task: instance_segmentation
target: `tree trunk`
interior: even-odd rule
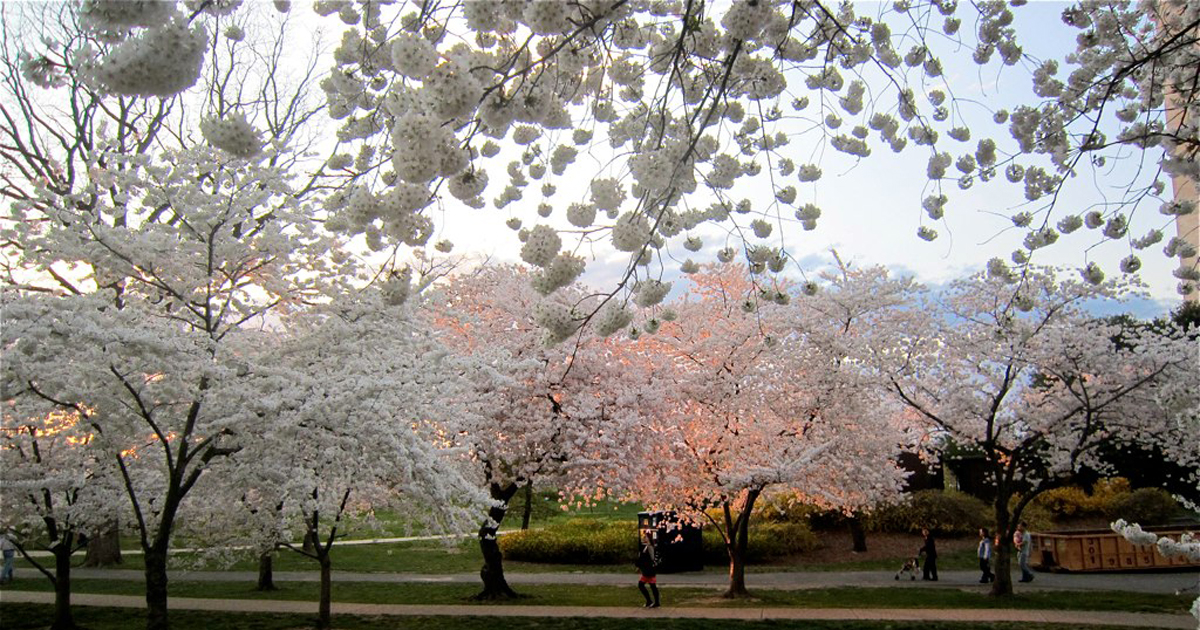
[[[144,550],[147,614],[147,630],[168,630],[168,596],[167,553],[165,544],[161,545],[156,544]]]
[[[848,523],[853,543],[853,547],[852,551],[860,553],[868,551],[867,545],[866,534],[862,522],[857,513],[849,517]]]
[[[744,504],[737,518],[731,519],[731,507],[728,503],[724,507],[728,532],[726,544],[727,551],[730,561],[728,590],[723,594],[723,598],[748,598],[750,594],[745,583],[745,561],[748,544],[748,533],[751,516],[754,503],[761,490],[750,489],[747,494]]]
[[[323,552],[319,552],[318,560],[320,564],[320,594],[317,626],[318,630],[328,630],[331,626],[331,561],[327,548]]]
[[[306,531],[302,543],[302,551],[309,553],[315,553],[315,540],[312,534]]]
[[[1007,483],[999,483],[997,487],[997,494],[994,505],[996,523],[995,532],[999,537],[999,544],[994,545],[993,551],[995,562],[995,577],[990,590],[990,596],[1011,596],[1013,592],[1012,581],[1010,572],[1011,542],[1012,533],[1011,528],[1012,519],[1008,510],[1012,492]]]
[[[273,552],[265,552],[259,556],[258,563],[258,574],[256,590],[261,591],[275,591],[276,587],[273,582]]]
[[[1013,592],[1011,569],[1012,548],[1011,535],[1007,537],[1002,532],[999,544],[993,549],[995,565],[994,571],[995,577],[990,594],[994,596],[1011,596]],[[1006,531],[1001,528],[1001,532]]]
[[[76,628],[71,608],[71,559],[74,541],[74,535],[67,536],[65,540],[54,546],[53,551],[55,559],[55,577],[54,582],[55,592],[54,617],[51,630],[72,630]]]
[[[100,532],[88,539],[86,553],[83,566],[88,567],[97,567],[114,565],[123,563],[120,548],[118,521],[114,520]]]
[[[484,561],[480,574],[484,589],[474,596],[474,600],[488,600],[511,599],[518,597],[517,593],[508,585],[504,575],[501,551],[498,542],[498,529],[507,511],[508,502],[515,494],[518,488],[516,484],[512,483],[502,486],[493,482],[490,486],[490,496],[501,503],[489,509],[489,519],[483,523],[478,533],[480,546]]]
[[[745,566],[746,544],[744,538],[740,538],[732,544],[727,546],[728,555],[730,559],[729,576],[729,582],[727,590],[723,595],[724,598],[744,598],[750,596],[745,584]]]
[[[524,490],[525,505],[523,511],[521,529],[528,531],[533,507],[533,501],[532,482],[530,482],[525,485]]]

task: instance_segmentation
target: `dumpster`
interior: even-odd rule
[[[642,512],[638,514],[638,527],[639,543],[647,534],[654,542],[659,561],[657,569],[659,573],[670,573],[688,571],[698,571],[703,569],[703,550],[701,529],[694,525],[681,521],[674,512]]]
[[[1200,562],[1191,562],[1181,557],[1167,558],[1160,554],[1155,545],[1135,545],[1113,531],[1105,529],[1071,530],[1032,534],[1031,567],[1046,571],[1093,572],[1151,570],[1200,567]],[[1193,527],[1166,526],[1162,527],[1147,527],[1143,529],[1163,536],[1170,536],[1176,539],[1186,531],[1194,532],[1200,530],[1200,525]]]

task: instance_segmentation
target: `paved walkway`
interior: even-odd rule
[[[470,605],[390,605],[333,603],[333,614],[417,616],[476,616],[521,617],[691,618],[744,620],[862,620],[978,622],[1059,623],[1077,627],[1088,625],[1108,625],[1168,629],[1196,629],[1195,619],[1187,615],[1109,612],[981,609],[816,609],[782,608],[664,608],[649,610],[640,608]],[[316,602],[303,602],[190,598],[170,598],[170,607],[176,610],[193,610],[314,614],[318,611]],[[74,594],[71,599],[74,605],[137,608],[145,607],[144,598],[132,596]],[[24,603],[52,603],[53,593],[6,591],[0,597],[1,602]]]
[[[799,572],[748,573],[747,580],[748,587],[777,590],[848,587],[961,588],[984,590],[990,587],[978,583],[978,571],[941,571],[938,582],[895,580],[893,573],[883,571]],[[1146,593],[1172,594],[1182,590],[1195,589],[1200,582],[1200,571],[1182,572],[1100,574],[1071,574],[1037,573],[1033,583],[1013,585],[1016,592],[1033,592],[1058,590],[1079,591],[1107,590]],[[633,569],[627,573],[544,572],[540,573],[508,572],[505,577],[514,585],[533,584],[631,585],[636,582]],[[358,573],[333,571],[333,579],[338,582],[437,583],[478,583],[479,577],[474,573],[443,574],[381,573]],[[702,587],[723,588],[729,581],[724,573],[696,573],[660,575],[660,585],[667,587]],[[229,571],[171,571],[168,578],[175,581],[255,581],[258,575],[253,572]],[[144,580],[143,571],[75,568],[71,573],[75,579]],[[274,578],[278,581],[320,581],[317,571],[275,571]],[[19,569],[16,577],[40,577],[33,569]]]

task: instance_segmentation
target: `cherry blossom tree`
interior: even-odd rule
[[[257,422],[249,403],[256,395],[246,381],[262,344],[248,328],[272,312],[323,298],[343,259],[327,253],[335,244],[316,234],[279,169],[260,165],[217,149],[195,148],[155,156],[108,154],[88,167],[93,188],[112,191],[112,195],[86,195],[90,202],[77,204],[44,188],[41,208],[54,220],[38,231],[24,234],[26,264],[79,270],[87,275],[71,293],[6,305],[6,317],[22,322],[22,336],[5,345],[5,361],[13,361],[6,399],[31,398],[81,418],[120,477],[145,558],[149,628],[166,628],[166,560],[175,521],[183,501],[210,468],[236,449],[243,424]]]
[[[295,42],[295,22],[276,10],[245,7],[233,14],[236,2],[116,2],[105,0],[81,2],[10,3],[0,7],[4,22],[0,57],[0,195],[13,203],[0,218],[0,265],[6,286],[25,292],[78,293],[92,291],[87,263],[58,261],[27,255],[37,234],[53,221],[54,207],[62,201],[80,207],[98,204],[96,196],[114,197],[107,202],[119,206],[122,192],[92,179],[96,165],[109,166],[107,156],[143,154],[208,142],[247,156],[267,144],[292,147],[293,151],[264,151],[265,162],[286,170],[310,160],[303,157],[313,144],[321,103],[310,96],[317,57],[315,43],[306,58]],[[116,521],[89,537],[87,563],[121,562]],[[189,94],[174,96],[171,88],[198,84]],[[285,41],[289,41],[287,63],[283,63]]]
[[[73,554],[84,545],[87,538],[107,527],[114,511],[109,499],[117,489],[111,467],[97,460],[100,451],[91,447],[93,436],[85,423],[81,423],[76,415],[58,410],[26,394],[20,402],[12,401],[6,408],[0,428],[0,500],[4,516],[0,526],[17,532],[14,542],[22,556],[52,583],[55,595],[53,630],[70,630],[76,628],[71,607],[71,571]],[[20,318],[4,326],[4,347],[22,336]],[[50,552],[53,562],[53,572],[35,556],[29,553],[35,546]],[[24,389],[21,384],[13,381],[11,372],[5,374],[4,389],[8,391]]]
[[[332,117],[341,121],[340,138],[375,156],[355,190],[330,200],[331,225],[376,243],[425,241],[431,208],[438,205],[494,206],[512,213],[509,224],[523,241],[571,255],[578,248],[618,253],[628,261],[620,283],[627,291],[665,265],[695,266],[685,251],[783,268],[797,232],[815,228],[823,211],[810,194],[823,169],[805,157],[830,149],[852,163],[883,147],[912,155],[929,181],[925,198],[911,202],[919,238],[934,240],[958,189],[1009,182],[1029,201],[1010,221],[1027,236],[1012,256],[1022,266],[1061,236],[1086,227],[1098,233],[1094,241],[1124,240],[1136,251],[1159,243],[1175,215],[1195,213],[1193,200],[1163,198],[1167,176],[1196,181],[1197,41],[1200,31],[1197,8],[1187,2],[1088,3],[1063,9],[1061,34],[1078,40],[1078,48],[1063,59],[1037,59],[1025,53],[1014,22],[1025,1],[968,3],[909,0],[865,5],[749,0],[724,3],[608,0],[584,1],[379,3],[330,0],[316,3],[315,10],[348,24],[324,88]],[[974,66],[1027,70],[1031,87],[1020,105],[1002,109],[959,96],[944,76],[951,67],[972,75]],[[1119,184],[1119,198],[1079,215],[1054,204],[1072,181],[1104,176],[1111,163],[1143,157],[1156,167]],[[563,287],[580,274],[586,261],[558,264],[547,254],[538,264]],[[1192,246],[1173,238],[1163,251],[1169,258],[1188,253]],[[586,191],[562,202],[554,193],[579,186],[572,181],[588,181]],[[1196,281],[1197,270],[1179,270],[1183,291]],[[1131,253],[1120,270],[1132,274],[1142,263]],[[1180,115],[1168,119],[1164,97],[1169,94]],[[1093,263],[1083,271],[1098,282],[1103,271]],[[1147,209],[1168,215],[1142,222]],[[1135,214],[1148,231],[1131,232]]]
[[[844,359],[847,355],[836,351],[836,338],[854,335],[867,317],[844,319],[830,309],[816,310],[809,304],[786,306],[792,297],[785,285],[775,289],[755,288],[743,266],[729,265],[693,273],[688,293],[658,331],[640,337],[646,355],[655,358],[655,373],[668,404],[667,410],[650,421],[661,451],[646,465],[651,474],[642,479],[641,498],[705,516],[723,537],[730,560],[730,582],[725,597],[746,597],[745,556],[754,504],[766,491],[784,492],[831,507],[851,510],[897,494],[905,476],[895,461],[905,438],[877,388],[871,388],[870,374]]]
[[[259,420],[253,433],[242,440],[220,480],[227,501],[207,502],[223,531],[238,531],[259,551],[281,545],[315,560],[320,568],[319,628],[330,628],[332,548],[354,522],[361,523],[379,509],[390,508],[410,514],[427,531],[464,532],[487,500],[464,476],[460,454],[437,447],[442,441],[432,427],[452,424],[464,414],[460,401],[469,399],[462,367],[416,320],[408,318],[406,305],[389,305],[377,289],[330,308],[327,314],[288,319],[288,336],[271,354],[275,361],[261,364],[254,379],[261,394],[251,405]],[[314,541],[309,550],[297,542],[303,539]]]
[[[0,175],[0,195],[21,202],[25,213],[33,212],[40,202],[39,186],[59,195],[81,194],[80,203],[88,203],[89,168],[104,152],[132,154],[206,141],[254,152],[264,141],[295,150],[267,155],[271,163],[289,168],[300,163],[314,141],[321,104],[311,98],[316,59],[315,48],[304,58],[294,36],[296,26],[287,14],[247,6],[232,14],[239,3],[207,1],[195,2],[87,0],[80,2],[51,2],[4,5],[3,47],[0,51],[0,160],[6,167]],[[180,87],[197,87],[177,97]],[[287,41],[289,62],[282,63]]]
[[[1017,278],[998,261],[993,261],[989,272],[957,282],[945,293],[907,311],[906,322],[891,329],[892,343],[878,342],[877,358],[891,369],[891,386],[896,396],[924,418],[933,434],[982,454],[993,489],[995,526],[1000,538],[993,595],[1011,594],[1011,537],[1025,507],[1042,491],[1063,483],[1082,466],[1104,470],[1100,447],[1128,443],[1159,446],[1167,458],[1195,469],[1194,418],[1198,388],[1193,345],[1181,334],[1131,330],[1089,316],[1084,308],[1087,300],[1114,298],[1124,288],[1112,281],[1100,285],[1059,279],[1051,269],[1030,269]]]
[[[1166,178],[1196,183],[1198,89],[1191,71],[1200,56],[1198,9],[1184,0],[1086,3],[1064,8],[1053,36],[1018,32],[1019,17],[1034,10],[1023,0],[961,3],[950,0],[906,0],[869,4],[743,0],[716,3],[675,0],[614,0],[503,2],[385,2],[373,0],[320,0],[312,8],[344,29],[330,69],[319,84],[336,129],[337,150],[318,175],[336,177],[339,188],[324,207],[330,227],[364,239],[371,248],[428,245],[436,231],[434,210],[492,205],[512,214],[508,222],[522,242],[557,251],[538,258],[547,290],[567,286],[586,268],[585,250],[621,258],[626,271],[610,290],[629,296],[638,281],[660,277],[665,266],[694,269],[693,257],[786,267],[799,233],[816,228],[823,211],[814,191],[824,169],[848,167],[884,149],[910,156],[929,183],[910,206],[917,237],[931,241],[951,225],[958,189],[1011,184],[1027,201],[1022,208],[1001,210],[1024,237],[1011,256],[1021,266],[1065,235],[1088,228],[1095,242],[1123,241],[1134,251],[1119,264],[1121,273],[1138,273],[1140,251],[1159,244],[1176,217],[1195,214],[1194,200],[1165,196]],[[244,49],[251,27],[269,19],[258,3],[216,0],[138,2],[88,0],[68,16],[69,31],[47,51],[12,52],[9,65],[34,84],[79,86],[156,108],[159,99],[239,84],[222,55]],[[946,76],[984,72],[1027,77],[1029,90],[1004,106],[969,96]],[[1093,177],[1113,180],[1115,191],[1079,214],[1055,203],[1074,186]],[[250,131],[229,89],[209,100],[222,128],[205,136],[244,138]],[[1196,285],[1194,234],[1167,239],[1163,253],[1186,262],[1175,272],[1185,293]],[[22,185],[52,170],[24,137],[11,132]],[[1075,39],[1077,48],[1060,58],[1037,58],[1022,46],[1029,37]],[[297,111],[293,97],[273,93],[271,80],[248,101],[277,102],[276,113]],[[38,113],[25,109],[9,117],[14,131]],[[1097,283],[1106,271],[1093,262],[1080,269]],[[1143,159],[1154,168],[1111,169]],[[287,16],[292,3],[282,0],[273,7]]]
[[[521,487],[535,480],[560,489],[566,497],[590,498],[612,494],[630,486],[641,462],[649,455],[641,428],[654,409],[659,393],[651,387],[644,361],[628,353],[619,340],[579,334],[565,296],[585,299],[575,286],[544,300],[533,288],[527,273],[510,266],[488,266],[452,277],[426,307],[449,347],[472,360],[470,371],[476,387],[473,412],[443,426],[455,445],[468,449],[475,480],[494,502],[478,532],[483,558],[481,599],[507,598],[516,595],[505,580],[497,533],[513,496]],[[574,344],[558,343],[574,335]]]

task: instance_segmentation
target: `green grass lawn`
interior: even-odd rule
[[[477,541],[473,537],[448,541],[429,540],[365,545],[335,545],[332,552],[333,566],[336,571],[433,574],[476,573],[483,564]],[[797,562],[787,559],[777,562],[749,565],[748,573],[804,571],[872,571],[895,572],[903,561],[898,552],[896,558],[830,563]],[[505,560],[505,569],[509,572],[570,572],[601,573],[627,571],[627,564],[609,565],[559,564],[528,563]],[[175,554],[171,561],[172,568],[199,570],[224,570],[257,571],[257,560],[247,555],[241,555],[233,565],[204,560],[194,554]],[[287,549],[280,549],[275,555],[274,568],[278,571],[317,571],[317,565],[313,560]],[[974,549],[945,551],[939,558],[939,569],[944,570],[973,570],[978,567]],[[128,554],[117,568],[139,570],[144,566],[141,554]],[[708,565],[705,572],[725,574],[728,565]],[[31,566],[19,558],[17,566]],[[81,552],[76,559],[76,565],[82,562],[83,556]]]
[[[335,615],[332,625],[341,630],[468,630],[556,630],[569,627],[578,630],[1063,630],[1063,624],[1013,623],[975,623],[963,624],[917,621],[892,621],[874,622],[852,621],[748,621],[654,618],[639,619],[506,617],[501,621],[488,617],[391,617]],[[172,611],[169,617],[174,630],[294,630],[312,626],[312,617],[307,615]],[[140,612],[124,609],[77,607],[74,614],[77,623],[89,630],[124,630],[138,626]],[[51,607],[31,604],[0,604],[0,613],[5,630],[39,630],[48,626],[51,619]],[[1089,626],[1087,630],[1132,630],[1121,626]]]
[[[952,589],[877,588],[844,588],[789,590],[752,590],[755,598],[746,600],[726,600],[719,597],[719,590],[709,588],[673,587],[663,589],[664,605],[679,607],[891,608],[995,608],[1187,613],[1193,598],[1185,596],[1118,592],[1047,592],[1023,593],[1007,598],[992,598],[981,592]],[[479,584],[333,582],[333,601],[374,604],[465,604],[479,589]],[[629,586],[567,585],[521,585],[516,588],[524,597],[508,604],[519,606],[629,606],[642,602],[632,578]],[[248,582],[204,582],[179,580],[170,583],[170,596],[227,599],[270,599],[294,601],[317,601],[319,585],[315,582],[280,582],[280,589],[269,593],[257,592]],[[144,593],[143,584],[132,580],[73,580],[73,592],[138,596]],[[22,580],[17,587],[23,590],[51,591],[48,579]]]
[[[335,545],[332,552],[333,567],[335,571],[433,574],[476,573],[482,565],[482,558],[476,539],[463,539],[444,544],[439,541],[418,541],[364,545]],[[828,563],[779,562],[749,565],[746,570],[750,573],[804,571],[872,571],[894,572],[903,560],[898,558]],[[557,564],[528,563],[506,560],[504,565],[507,572],[567,572],[606,573],[627,571],[627,564],[609,565]],[[220,570],[257,571],[257,559],[242,555],[233,565],[203,560],[192,554],[176,554],[171,561],[171,568],[195,570]],[[317,571],[317,565],[313,560],[283,548],[275,554],[274,567],[275,571]],[[974,551],[948,553],[939,558],[939,569],[944,570],[964,570],[977,568]],[[144,566],[141,554],[129,554],[124,557],[122,564],[110,568],[140,570]],[[725,574],[727,565],[708,565],[704,572]],[[24,560],[18,560],[18,567],[29,566]],[[81,563],[83,556],[79,554],[75,564]]]

